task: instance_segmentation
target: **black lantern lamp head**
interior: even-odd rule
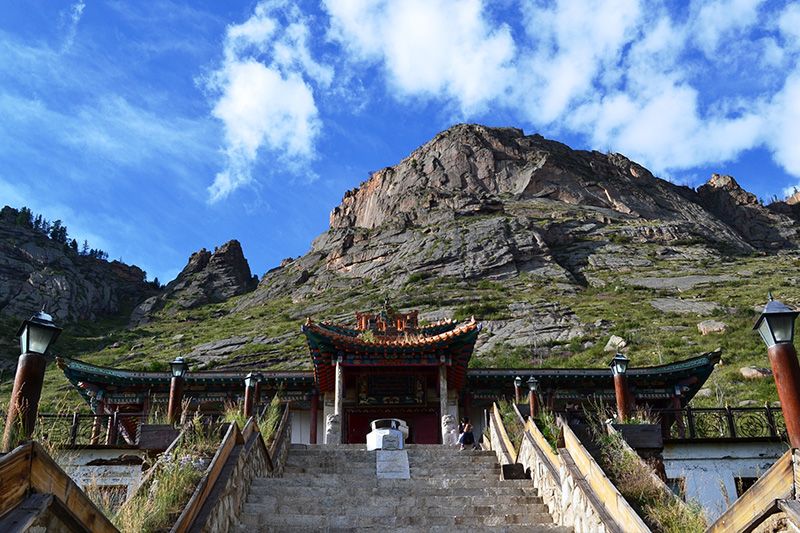
[[[773,299],[772,294],[769,292],[769,300],[753,329],[758,331],[768,348],[781,343],[792,343],[793,339],[795,319],[800,313],[779,301]]]
[[[263,380],[263,374],[250,372],[244,379],[245,387],[249,388],[254,387],[257,383],[261,383]]]
[[[611,361],[610,365],[613,375],[626,375],[628,365],[630,360],[621,353],[617,353]]]
[[[188,370],[188,363],[186,363],[183,357],[175,357],[177,358],[170,363],[170,367],[172,376],[176,378],[184,378]]]
[[[527,381],[528,386],[530,391],[534,393],[538,391],[539,382],[538,381],[535,377],[532,376],[531,375]]]
[[[520,376],[516,376],[514,379],[514,384],[516,388],[520,388],[522,385],[522,379]]]
[[[24,321],[20,327],[17,334],[20,339],[20,346],[22,354],[31,353],[45,354],[60,334],[62,330],[53,323],[51,316],[43,311],[41,311],[29,319]]]

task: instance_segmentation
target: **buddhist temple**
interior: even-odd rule
[[[354,326],[307,320],[301,329],[307,340],[313,371],[267,371],[259,369],[194,371],[186,374],[183,396],[192,408],[209,413],[221,412],[226,402],[241,402],[245,397],[244,378],[252,372],[258,375],[254,404],[263,407],[275,394],[293,410],[293,443],[364,443],[370,420],[392,417],[407,421],[410,442],[421,444],[442,443],[448,424],[469,415],[478,430],[482,429],[485,410],[497,399],[515,397],[515,378],[537,379],[540,404],[561,412],[579,408],[589,398],[599,398],[613,404],[614,382],[609,368],[470,368],[470,362],[482,325],[473,319],[462,321],[447,320],[421,325],[416,311],[398,312],[387,305],[379,313],[356,312]],[[133,442],[138,420],[153,410],[166,411],[172,377],[169,372],[144,372],[100,367],[65,357],[57,359],[60,368],[97,414],[137,415],[124,418],[123,437]],[[632,368],[627,372],[632,397],[637,404],[654,409],[679,409],[686,406],[708,378],[721,355],[717,351],[685,360],[657,366]],[[666,416],[663,424],[672,423]]]

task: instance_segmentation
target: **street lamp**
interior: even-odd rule
[[[759,333],[766,344],[775,382],[785,421],[787,433],[792,447],[796,448],[800,447],[800,367],[793,341],[795,319],[800,313],[780,302],[773,299],[770,292],[769,300],[754,327]]]
[[[533,419],[537,416],[537,394],[539,385],[538,381],[534,376],[530,376],[527,382],[529,390],[529,402],[530,418]]]
[[[631,401],[627,380],[627,370],[630,360],[621,353],[616,353],[610,363],[610,365],[614,381],[618,422],[623,423],[629,416]]]
[[[260,384],[263,379],[263,374],[250,372],[244,379],[245,390],[244,411],[244,415],[246,418],[252,416],[254,405],[257,405],[260,391]]]
[[[51,345],[58,337],[62,330],[54,324],[50,315],[41,311],[29,319],[24,321],[16,334],[20,338],[21,354],[30,353],[45,354]]]
[[[522,379],[520,376],[516,376],[514,379],[515,397],[515,403],[519,404],[521,401],[521,395]]]
[[[62,330],[53,323],[52,317],[43,311],[22,322],[17,334],[20,339],[21,354],[19,358],[9,406],[3,440],[3,451],[9,451],[16,445],[19,438],[29,439],[34,431],[47,361],[45,355]],[[21,425],[22,433],[18,434]]]
[[[168,423],[173,424],[180,418],[181,405],[185,384],[185,376],[188,370],[188,366],[183,357],[176,357],[170,364],[171,377],[168,408]]]

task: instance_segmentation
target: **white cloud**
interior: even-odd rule
[[[62,53],[65,52],[71,48],[77,34],[77,28],[82,16],[86,5],[83,0],[80,0],[70,6],[67,16],[68,20],[66,22],[66,35],[61,49]]]
[[[767,120],[770,124],[767,145],[772,150],[775,160],[792,175],[800,177],[800,69],[797,69],[786,81],[783,87],[774,97],[770,103]]]
[[[226,33],[223,63],[207,82],[216,99],[212,114],[224,123],[227,167],[218,173],[208,190],[211,203],[221,200],[237,189],[252,182],[252,169],[262,148],[278,153],[282,161],[297,169],[315,157],[314,146],[320,132],[319,112],[315,101],[313,85],[328,87],[333,79],[332,69],[315,61],[309,51],[309,24],[297,8],[282,2],[261,2],[256,7],[252,16],[243,23],[229,26]]]
[[[419,0],[370,2],[365,0],[325,0],[324,4],[331,18],[331,37],[345,47],[359,61],[383,64],[391,88],[401,97],[412,96],[447,99],[456,102],[463,114],[467,115],[485,110],[488,103],[504,94],[513,82],[515,72],[511,65],[515,49],[509,26],[503,23],[493,28],[485,14],[481,0]]]
[[[791,3],[779,14],[778,21],[778,26],[781,34],[789,47],[796,49],[800,49],[800,4],[795,3]]]
[[[692,5],[691,32],[700,49],[708,56],[714,56],[719,46],[721,41],[734,38],[741,32],[758,24],[758,10],[764,0],[695,0]]]

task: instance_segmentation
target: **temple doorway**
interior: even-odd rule
[[[408,443],[421,444],[441,444],[441,435],[438,411],[434,408],[413,408],[398,406],[396,407],[377,407],[345,409],[345,442],[351,444],[365,444],[366,436],[370,430],[369,425],[372,420],[383,418],[400,418],[408,423],[409,431]]]

